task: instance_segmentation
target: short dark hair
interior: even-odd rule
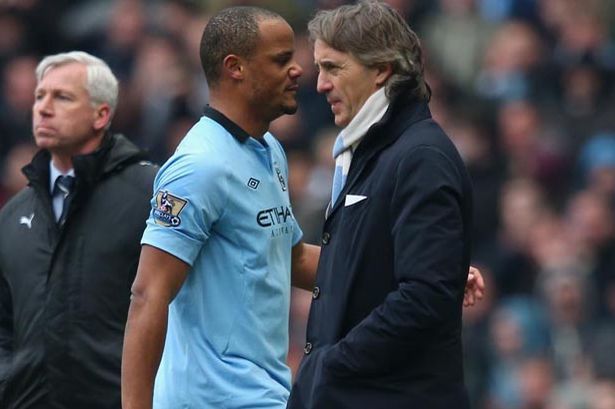
[[[264,20],[273,19],[283,19],[279,14],[262,8],[249,6],[238,6],[224,9],[211,17],[204,29],[200,45],[200,54],[201,62],[209,87],[214,86],[220,81],[222,62],[227,55],[232,54],[248,58],[253,54],[258,43],[259,33],[259,23]]]
[[[393,72],[385,87],[388,97],[394,98],[408,88],[414,96],[422,100],[428,100],[430,96],[429,88],[425,82],[422,49],[418,37],[399,14],[391,6],[376,0],[362,0],[354,5],[345,5],[332,10],[320,11],[308,24],[308,30],[312,41],[320,40],[338,51],[350,53],[362,64],[367,67],[375,67],[386,62],[392,65]]]

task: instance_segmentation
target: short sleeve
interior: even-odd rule
[[[293,231],[292,244],[294,248],[294,246],[299,243],[303,236],[303,233],[298,223],[294,217],[294,213],[293,215],[294,224]]]
[[[171,254],[192,266],[203,245],[210,235],[212,226],[223,215],[227,196],[228,185],[224,165],[208,155],[196,153],[174,155],[160,170],[154,181],[154,195],[151,201],[151,209],[141,243],[153,246]]]

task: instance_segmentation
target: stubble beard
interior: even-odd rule
[[[280,96],[277,98],[282,99],[277,106],[271,105],[272,101],[271,94],[265,91],[259,83],[252,83],[253,106],[257,109],[264,109],[263,116],[267,118],[270,122],[284,115],[291,115],[297,113],[298,105],[296,98],[293,98],[291,103],[285,100],[286,96]],[[264,113],[269,110],[269,114]]]

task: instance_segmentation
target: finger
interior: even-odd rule
[[[470,273],[467,278],[466,285],[467,286],[476,282],[477,280],[476,276],[474,274]]]
[[[485,292],[486,288],[485,284],[484,279],[480,273],[479,272],[476,276],[476,289],[479,291],[476,293],[480,294],[481,299],[482,298]]]

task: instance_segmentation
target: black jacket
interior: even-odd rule
[[[392,104],[382,120],[370,128],[354,154],[346,185],[327,217],[322,238],[322,250],[308,323],[305,354],[287,406],[292,409],[463,409],[469,406],[462,373],[461,317],[463,295],[470,257],[472,200],[470,181],[462,161],[450,140],[432,119],[426,103],[398,100]]]
[[[24,170],[30,184],[0,210],[0,355],[0,405],[3,409],[100,408],[120,408],[120,364],[124,329],[130,297],[130,288],[136,272],[140,250],[140,240],[150,208],[149,202],[156,167],[144,161],[142,153],[124,137],[107,135],[100,149],[92,154],[75,157],[73,163],[77,179],[74,195],[66,223],[60,229],[55,221],[49,190],[49,153],[42,150]]]

